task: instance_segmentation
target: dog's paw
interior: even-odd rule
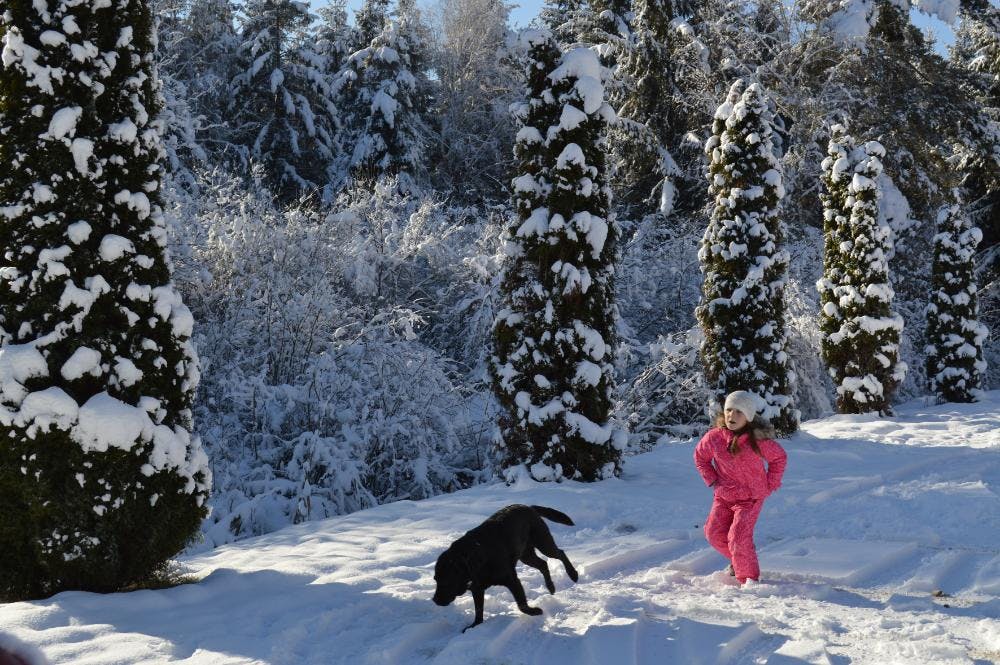
[[[571,568],[566,571],[571,580],[575,583],[578,581],[579,577],[578,573],[575,568]]]
[[[546,586],[550,594],[554,594],[556,590],[554,583],[551,581],[547,581]]]
[[[543,615],[543,609],[536,607],[526,606],[520,609],[524,613],[533,616]]]

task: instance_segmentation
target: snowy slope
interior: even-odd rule
[[[719,571],[725,562],[705,545],[700,529],[711,499],[691,465],[693,442],[669,444],[627,461],[624,478],[588,485],[574,483],[485,486],[416,503],[402,502],[316,523],[305,524],[184,559],[182,563],[199,582],[165,590],[106,595],[67,592],[45,601],[0,605],[0,631],[40,649],[54,663],[474,664],[598,665],[732,663],[922,663],[984,663],[1000,661],[1000,396],[995,390],[981,404],[929,406],[911,401],[891,420],[844,415],[811,422],[786,443],[790,463],[784,487],[767,502],[756,533],[763,571],[761,584],[741,589]],[[519,568],[531,602],[545,609],[542,618],[520,615],[504,588],[487,592],[485,624],[460,634],[473,615],[470,595],[444,609],[431,604],[433,564],[438,554],[453,540],[501,506],[516,502],[548,505],[569,513],[578,526],[551,526],[556,538],[582,573],[574,586],[558,564],[551,566],[558,592],[548,596],[536,570]]]

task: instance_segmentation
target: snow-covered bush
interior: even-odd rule
[[[648,346],[649,361],[627,387],[618,406],[618,411],[628,424],[630,435],[630,449],[644,452],[663,439],[697,436],[705,427],[705,406],[714,396],[706,383],[699,356],[702,337],[700,329],[696,327],[688,331],[664,335]]]
[[[1000,245],[996,245],[985,252],[981,252],[976,261],[976,280],[979,285],[978,295],[980,308],[980,320],[987,328],[988,336],[984,343],[984,358],[987,364],[983,387],[988,390],[1000,388]]]
[[[0,489],[0,595],[33,596],[69,589],[113,590],[149,576],[198,532],[210,479],[207,460],[192,429],[191,404],[200,375],[191,341],[193,319],[171,280],[160,200],[162,150],[157,112],[161,103],[153,60],[153,22],[148,3],[141,0],[109,2],[8,3],[0,17],[0,33],[4,43],[0,83],[0,252]]]
[[[822,260],[823,244],[820,230],[807,226],[795,237],[789,238],[787,244],[790,258],[788,279],[784,291],[786,310],[787,350],[790,368],[794,371],[796,378],[793,395],[796,408],[800,411],[802,419],[813,419],[834,413],[833,388],[820,353],[822,334],[817,316],[820,306],[814,286],[822,270]]]
[[[196,339],[203,356],[205,374],[196,409],[215,474],[212,515],[205,529],[210,545],[273,530],[293,522],[344,513],[391,500],[420,498],[480,481],[491,465],[486,452],[490,434],[481,425],[482,399],[467,389],[454,362],[418,339],[427,310],[416,289],[430,288],[435,240],[444,235],[432,202],[400,198],[391,182],[369,197],[345,196],[332,214],[280,206],[259,182],[248,185],[222,174],[205,174],[197,198],[176,191],[173,218],[180,279],[197,317]],[[412,298],[412,308],[400,304]]]

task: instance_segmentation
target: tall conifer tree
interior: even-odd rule
[[[843,378],[843,364],[840,359],[849,349],[843,348],[850,342],[839,333],[844,323],[844,315],[839,306],[840,291],[845,282],[845,271],[842,245],[851,240],[849,193],[849,188],[858,156],[854,139],[843,125],[837,124],[832,127],[826,157],[823,161],[821,179],[823,188],[819,196],[823,207],[823,236],[824,240],[823,275],[816,285],[820,298],[820,329],[822,336],[820,351],[835,386],[839,386]]]
[[[355,52],[371,46],[372,42],[384,29],[389,20],[389,0],[363,0],[362,4],[355,16],[356,33],[353,48]]]
[[[927,309],[927,373],[929,390],[948,402],[969,402],[977,400],[981,394],[981,380],[987,366],[983,357],[983,345],[988,334],[987,328],[979,322],[974,260],[976,248],[982,238],[982,234],[963,213],[959,205],[949,205],[942,209],[937,220],[937,233],[934,238],[934,251],[931,301]]]
[[[670,0],[636,0],[633,27],[634,44],[623,56],[620,63],[620,77],[625,84],[619,108],[619,124],[616,129],[622,138],[612,143],[620,191],[625,202],[638,207],[641,213],[660,212],[666,214],[671,211],[675,195],[673,179],[679,172],[669,147],[674,139],[685,132],[679,111],[677,84],[675,80],[676,66],[672,49],[675,40],[674,5]]]
[[[280,196],[289,199],[324,188],[327,184],[336,151],[335,139],[337,118],[331,81],[323,70],[321,57],[316,53],[309,33],[312,17],[304,3],[291,0],[252,0],[246,4],[241,35],[241,71],[232,81],[230,104],[234,141],[241,145],[247,158],[262,162],[271,185]]]
[[[110,590],[146,577],[193,538],[204,515],[209,479],[207,460],[193,432],[190,409],[199,374],[190,338],[193,320],[171,282],[160,205],[161,147],[156,117],[160,104],[153,60],[154,33],[149,4],[142,0],[48,2],[10,0],[0,16],[0,36],[4,44],[0,86],[0,249],[0,488],[0,595],[35,596],[70,588]]]
[[[600,479],[618,473],[625,433],[615,428],[610,417],[613,377],[612,356],[616,342],[613,280],[618,230],[610,209],[610,193],[605,173],[603,135],[614,113],[603,99],[602,68],[594,52],[580,47],[561,56],[549,33],[532,31],[526,34],[531,46],[526,68],[530,95],[518,114],[522,124],[515,148],[521,171],[514,183],[517,219],[512,223],[506,245],[507,261],[502,286],[504,304],[496,317],[493,368],[495,392],[507,412],[501,423],[501,445],[507,466],[526,464],[535,480]]]
[[[391,20],[370,46],[350,55],[344,73],[343,105],[346,111],[346,150],[351,178],[355,181],[369,182],[388,176],[398,177],[400,191],[409,192],[416,188],[417,176],[423,169],[421,145],[427,132],[417,104],[419,73],[412,71],[417,50],[410,24]]]
[[[859,147],[841,126],[834,126],[827,159],[823,162],[825,242],[824,277],[817,283],[823,307],[821,325],[823,333],[822,352],[837,391],[837,409],[843,413],[890,413],[892,395],[905,374],[906,364],[899,360],[899,337],[904,325],[901,317],[891,310],[894,293],[889,281],[888,260],[892,253],[892,231],[879,214],[880,191],[878,181],[882,168],[883,146],[874,140]]]
[[[716,111],[712,135],[705,148],[709,158],[709,192],[716,199],[699,254],[704,276],[702,299],[696,313],[705,336],[702,351],[706,375],[720,403],[729,392],[748,389],[764,401],[763,415],[781,432],[788,433],[797,428],[797,412],[792,408],[787,364],[783,293],[789,256],[782,246],[783,229],[777,208],[784,194],[781,169],[772,145],[772,121],[769,100],[760,84],[748,85],[740,79],[732,85],[725,102]]]

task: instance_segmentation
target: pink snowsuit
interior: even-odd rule
[[[758,438],[757,442],[761,455],[756,455],[749,444],[749,434],[739,436],[739,451],[734,455],[727,450],[733,433],[723,427],[716,427],[707,432],[697,445],[694,454],[695,464],[706,485],[715,487],[714,501],[704,529],[708,542],[732,563],[737,578],[742,584],[748,579],[759,579],[759,566],[753,539],[753,530],[765,498],[779,487],[786,467],[787,456],[780,444],[769,438]]]

